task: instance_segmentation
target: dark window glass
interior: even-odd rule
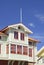
[[[23,46],[23,53],[24,55],[28,55],[28,50],[27,46]]]
[[[12,54],[16,53],[16,45],[15,44],[11,44],[11,53],[14,53]]]
[[[29,56],[32,57],[32,50],[33,49],[29,48]]]
[[[24,33],[21,33],[20,37],[22,41],[23,39],[24,41]]]
[[[17,54],[22,54],[22,46],[18,45],[17,46]]]
[[[18,32],[15,31],[14,34],[14,38],[17,39],[18,39]]]
[[[32,42],[29,42],[29,45],[32,45]]]

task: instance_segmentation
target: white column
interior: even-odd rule
[[[23,54],[23,45],[22,47],[22,56]]]
[[[10,56],[11,47],[10,49],[11,45],[9,44],[9,58]]]
[[[28,57],[29,55],[29,45],[28,47]]]
[[[13,65],[15,61],[12,61],[12,65]]]
[[[22,65],[24,65],[24,61],[23,60]]]
[[[9,59],[8,64],[9,65],[11,61]]]
[[[17,44],[16,46],[16,55],[17,53]]]
[[[19,60],[18,65],[20,65],[21,61],[20,62]]]

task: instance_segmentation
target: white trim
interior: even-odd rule
[[[25,30],[25,32],[29,33],[33,33],[33,32],[21,23],[17,24],[16,24],[8,26],[10,28],[15,28],[19,26],[19,25],[23,27]]]

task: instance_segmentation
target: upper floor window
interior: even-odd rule
[[[21,40],[24,40],[24,33],[21,33],[20,36]]]
[[[17,46],[17,54],[22,54],[22,46],[18,45]]]
[[[1,43],[0,45],[0,55],[1,53]]]
[[[32,45],[32,42],[29,41],[29,45]]]
[[[0,38],[1,40],[1,35]]]
[[[28,50],[27,46],[23,46],[23,53],[24,55],[28,55]]]
[[[16,53],[16,45],[15,44],[11,44],[11,53]]]
[[[29,48],[29,56],[32,57],[32,50],[33,49]]]
[[[14,38],[17,39],[18,39],[18,32],[16,30],[14,33]]]
[[[6,45],[6,54],[9,54],[9,45],[10,44]]]

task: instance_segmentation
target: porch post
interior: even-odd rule
[[[22,65],[24,65],[25,62],[23,60]]]
[[[11,61],[9,59],[8,64],[9,65]]]
[[[12,65],[13,65],[15,61],[12,61]]]
[[[21,61],[20,62],[19,60],[18,65],[20,65]]]

